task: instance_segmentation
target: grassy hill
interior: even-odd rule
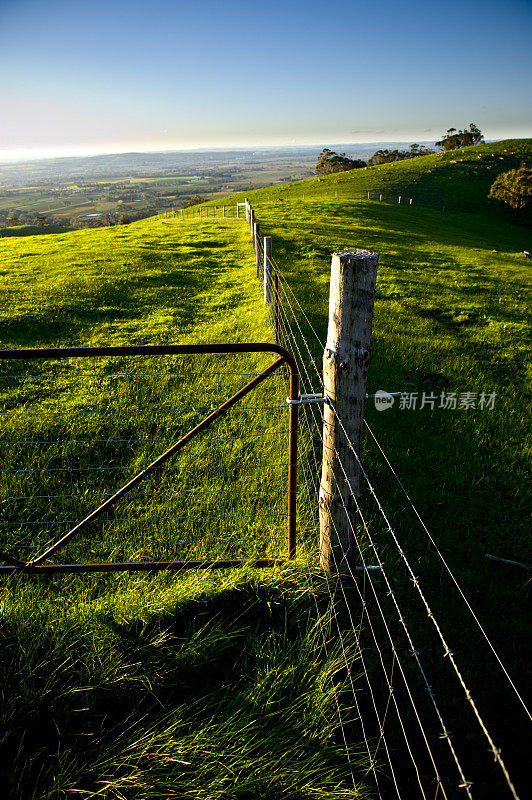
[[[326,176],[269,188],[258,193],[249,193],[250,197],[273,202],[309,199],[360,199],[367,196],[368,191],[374,200],[381,194],[395,203],[401,194],[403,204],[412,198],[414,204],[452,211],[491,211],[499,216],[503,213],[497,207],[488,205],[487,195],[491,186],[498,174],[518,167],[523,160],[532,161],[532,139],[517,139],[469,147],[452,151]]]
[[[181,577],[69,577],[31,583],[23,577],[2,584],[4,765],[5,794],[22,798],[82,796],[228,798],[334,798],[372,795],[359,745],[362,735],[347,678],[363,671],[353,636],[339,639],[327,584],[315,571],[316,535],[310,531],[307,550],[293,568],[260,574],[248,568],[230,573]],[[265,234],[273,237],[274,257],[321,341],[325,342],[330,254],[339,247],[367,247],[380,253],[369,387],[418,393],[418,409],[379,412],[368,402],[366,415],[490,637],[525,695],[531,684],[525,636],[531,622],[529,573],[487,562],[485,552],[532,564],[527,524],[531,374],[528,358],[530,291],[530,231],[483,212],[477,190],[531,151],[530,141],[507,142],[248,193]],[[4,287],[0,302],[2,347],[271,339],[254,278],[251,249],[244,221],[199,218],[151,221],[109,229],[1,240]],[[526,720],[370,438],[364,442],[364,462],[486,719],[524,797],[529,775]],[[506,790],[454,682],[369,494],[363,506],[412,630],[477,797],[504,797]],[[80,397],[96,395],[93,377],[72,369],[54,384],[46,372],[46,391],[5,378],[1,403],[43,410],[50,401],[72,414],[82,408]],[[272,510],[256,504],[228,506],[234,517],[232,542],[268,544]],[[165,379],[158,391],[197,413],[197,391],[214,394],[216,363],[194,361],[196,386]],[[422,394],[495,392],[494,410],[420,408]],[[415,777],[392,710],[387,729],[402,785],[410,788]],[[240,451],[227,453],[231,489],[241,486],[238,465],[257,462],[263,449],[255,435]],[[382,705],[388,694],[365,620],[361,630],[367,667]],[[142,446],[104,451],[103,459],[125,475],[144,459]],[[381,580],[381,599],[408,675],[414,680],[414,667]],[[133,547],[149,557],[159,544],[136,527],[114,541],[114,548]],[[356,679],[370,742],[381,742],[363,679]],[[415,196],[412,206],[367,201],[367,191]],[[256,372],[264,362],[252,356],[245,362],[224,361],[225,372]],[[131,397],[131,383],[112,391],[104,384],[109,410]],[[301,315],[300,324],[319,369],[323,349]],[[120,421],[108,430],[89,425],[87,439],[119,439]],[[337,711],[348,730],[355,787],[346,764]],[[153,433],[162,438],[175,435],[175,418],[162,414]],[[50,433],[65,448],[56,420],[38,431],[41,449]],[[271,416],[249,410],[257,431],[269,434]],[[478,201],[475,213],[450,213],[420,206],[431,204],[459,209]],[[312,516],[301,493],[300,528],[311,529]],[[397,680],[394,687],[409,725],[416,725]],[[16,434],[20,443],[36,440],[26,419]],[[442,768],[452,798],[456,781],[452,763]],[[231,440],[243,433],[241,417],[223,432]],[[24,484],[8,484],[18,491],[18,513],[26,512]],[[439,756],[444,756],[436,724],[427,723]],[[190,470],[207,455],[201,446],[184,465]],[[178,546],[190,547],[199,531],[187,529]],[[394,796],[389,774],[381,779],[383,796]],[[24,454],[20,447],[7,450],[14,466]],[[256,474],[248,488],[259,492],[264,477]],[[208,490],[214,474],[206,473],[198,488]],[[154,375],[146,385],[146,397],[155,397]],[[67,453],[81,459],[87,448],[80,445]],[[418,702],[428,716],[430,709],[421,689]],[[121,373],[145,370],[119,363]],[[95,481],[91,491],[102,492],[106,485]],[[302,462],[310,456],[303,436]],[[189,369],[177,360],[170,371]],[[51,518],[51,503],[40,506]]]

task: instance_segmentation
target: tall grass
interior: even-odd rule
[[[360,798],[369,796],[358,776],[354,784],[346,780],[345,749],[339,731],[337,704],[346,680],[346,647],[353,675],[357,670],[356,647],[345,642],[343,652],[332,636],[322,580],[317,575],[310,581],[296,571],[273,572],[259,577],[254,571],[241,570],[221,575],[134,577],[125,575],[111,579],[80,577],[29,583],[15,577],[2,590],[2,778],[5,796],[31,798],[101,797],[175,798]],[[361,777],[367,768],[357,746],[350,746],[351,768]],[[353,711],[343,702],[343,723],[353,718]]]

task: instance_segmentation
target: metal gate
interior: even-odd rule
[[[296,553],[297,442],[299,386],[299,378],[295,361],[290,353],[278,345],[266,343],[239,343],[233,344],[178,345],[36,349],[0,351],[0,363],[18,361],[64,361],[68,359],[83,359],[146,356],[187,356],[205,354],[273,353],[279,357],[251,379],[223,402],[217,404],[212,411],[160,454],[136,472],[132,478],[118,488],[91,512],[86,514],[56,540],[47,542],[47,546],[27,559],[20,558],[4,543],[0,550],[0,559],[5,562],[0,568],[2,574],[24,573],[29,574],[76,572],[145,571],[172,569],[216,568],[235,567],[247,562],[259,567],[272,566],[294,558]],[[77,563],[47,563],[48,559],[75,539],[93,523],[107,513],[122,499],[214,423],[222,419],[229,410],[283,366],[289,368],[289,409],[286,509],[287,527],[287,552],[285,557],[246,559],[241,558],[221,559],[153,560],[149,558],[140,560],[81,561]],[[31,505],[32,500],[43,496],[30,494],[19,499]],[[1,414],[4,418],[14,411],[4,408]],[[69,465],[65,470],[72,482],[72,470]],[[3,379],[15,380],[17,376],[7,375]],[[35,445],[35,436],[28,442]],[[23,463],[18,472],[25,472]],[[5,396],[10,398],[8,385]],[[45,471],[53,472],[53,466]],[[16,525],[16,520],[7,524]],[[38,520],[30,524],[38,525]]]

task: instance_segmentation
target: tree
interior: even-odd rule
[[[450,128],[440,141],[436,142],[436,146],[441,147],[446,151],[453,150],[472,145],[480,144],[484,142],[484,138],[479,128],[474,123],[470,123],[469,130],[466,129],[457,131],[455,128]]]
[[[197,205],[206,202],[205,200],[206,199],[199,195],[195,195],[185,200],[183,204],[183,208],[185,208]]]
[[[366,166],[366,162],[362,160],[349,158],[344,154],[339,154],[325,147],[318,157],[315,171],[317,175],[322,176],[327,174],[361,168]]]
[[[532,167],[523,164],[521,167],[500,174],[496,179],[492,185],[488,197],[491,199],[495,199],[511,207],[516,215],[532,202]]]
[[[394,150],[378,150],[368,161],[368,166],[370,166],[398,161],[425,155],[433,154],[435,151],[415,143],[410,146],[410,150],[406,151]]]

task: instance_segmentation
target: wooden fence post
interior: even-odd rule
[[[253,227],[253,243],[255,252],[256,270],[256,274],[257,280],[259,276],[260,262],[260,227],[259,223],[255,221]]]
[[[236,217],[238,220],[239,216],[239,206],[237,202],[236,209]]]
[[[332,259],[327,342],[323,358],[324,392],[330,402],[324,405],[323,455],[319,502],[320,530],[320,558],[322,567],[326,572],[343,573],[353,570],[358,549],[355,538],[356,532],[357,504],[360,498],[360,466],[354,453],[361,459],[361,439],[368,368],[370,361],[371,332],[378,259],[378,254],[364,250],[347,250],[334,253]]]
[[[225,218],[226,212],[225,205],[223,205],[222,208],[222,217]]]
[[[181,210],[181,220],[185,219],[184,218],[184,212],[182,208]]]
[[[383,196],[381,193],[379,196],[379,199],[382,203]]]
[[[272,274],[272,240],[271,236],[266,236],[264,239],[264,304],[271,304]]]
[[[402,197],[403,196],[399,196],[398,198],[398,202],[400,205]]]

